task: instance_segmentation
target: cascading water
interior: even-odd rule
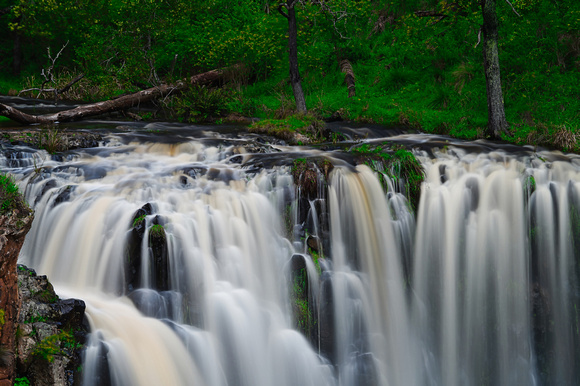
[[[289,167],[264,166],[278,163],[277,153],[260,157],[246,153],[236,140],[183,138],[170,145],[148,138],[129,143],[120,136],[112,137],[107,146],[81,151],[61,162],[27,149],[12,149],[3,169],[14,174],[37,215],[20,257],[22,262],[49,276],[61,294],[85,300],[92,332],[83,367],[84,385],[157,385],[161,384],[250,385],[571,385],[580,383],[580,371],[575,365],[580,357],[579,287],[580,225],[580,163],[577,158],[562,157],[546,152],[543,160],[529,151],[519,155],[477,147],[471,154],[451,145],[444,151],[417,152],[426,173],[416,220],[393,180],[381,179],[389,185],[387,194],[371,168],[349,165],[342,153],[299,149],[290,159],[313,154],[335,164],[326,189],[320,180],[315,195],[295,186]],[[308,285],[307,327],[297,321],[291,270],[304,266]],[[422,146],[426,137],[402,136],[388,139]],[[150,239],[162,228],[163,252],[156,252]],[[311,260],[310,238],[320,253],[320,261]],[[128,262],[133,253],[141,258],[133,272]],[[139,238],[133,234],[137,222],[144,226]]]

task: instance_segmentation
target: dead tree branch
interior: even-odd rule
[[[170,93],[175,93],[183,91],[191,86],[209,84],[216,82],[222,79],[226,69],[219,69],[210,71],[196,75],[172,85],[164,84],[131,94],[122,96],[116,99],[79,106],[75,108],[55,113],[42,115],[31,115],[23,112],[10,106],[0,103],[0,115],[5,116],[14,121],[25,125],[76,121],[88,117],[96,116],[115,111],[125,111],[130,108],[138,106],[143,103],[159,98]],[[237,65],[229,69],[235,69]]]
[[[512,4],[509,0],[504,0],[506,1],[509,6],[510,4],[510,6],[515,14],[519,17],[521,17],[521,16],[516,10]]]
[[[82,79],[84,78],[85,74],[80,74],[69,82],[64,87],[60,89],[56,88],[45,89],[37,88],[32,88],[21,90],[18,95],[19,96],[24,93],[34,91],[43,91],[49,93],[55,93],[57,96],[64,93],[69,90],[72,86]]]

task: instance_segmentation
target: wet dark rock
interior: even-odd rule
[[[153,214],[153,208],[151,204],[147,203],[137,210],[132,219],[129,232],[127,237],[127,241],[125,253],[125,281],[127,284],[127,289],[129,292],[141,286],[141,271],[142,267],[141,256],[141,250],[146,227],[145,217]]]
[[[542,384],[547,384],[552,377],[554,363],[551,360],[555,355],[550,343],[550,337],[553,336],[553,323],[551,320],[551,302],[548,295],[548,291],[537,282],[532,285],[531,293],[532,313],[532,341],[536,355],[537,367]]]
[[[316,252],[319,252],[321,248],[321,243],[319,238],[317,237],[319,236],[311,235],[310,235],[307,240],[307,244],[308,248],[309,248]]]
[[[147,226],[146,216],[153,215],[153,209],[152,205],[147,203],[134,214],[130,230],[128,235],[127,244],[125,255],[125,277],[128,292],[143,287],[142,278],[143,263],[142,248]],[[149,230],[147,243],[149,255],[147,257],[149,270],[147,274],[150,279],[152,288],[162,291],[168,289],[169,273],[167,244],[166,235],[164,227],[166,220],[160,216],[155,216],[151,221],[151,226]]]
[[[234,163],[241,164],[243,161],[243,156],[241,155],[237,155],[230,158],[229,158],[228,162],[230,163]]]
[[[85,165],[81,166],[85,180],[89,181],[90,180],[100,179],[104,178],[107,174],[107,169],[103,167],[96,167],[89,165]]]
[[[56,316],[55,319],[62,329],[71,329],[82,325],[84,319],[86,307],[84,301],[77,299],[64,299],[52,304],[52,309]]]
[[[57,187],[57,184],[55,180],[53,179],[48,179],[44,185],[40,194],[39,193],[39,197],[41,197],[45,195],[49,190],[54,188]]]
[[[67,185],[61,189],[57,196],[54,200],[54,206],[64,202],[68,202],[70,199],[71,194],[76,190],[76,186],[74,185]]]
[[[480,194],[479,189],[479,184],[477,179],[473,177],[467,180],[465,184],[466,188],[468,191],[470,199],[470,210],[475,212],[479,204],[479,198]]]
[[[448,176],[446,174],[446,165],[439,165],[439,168],[440,180],[442,184],[444,183],[448,180]]]
[[[75,133],[67,133],[68,148],[70,149],[98,147],[100,142],[104,140],[100,134],[84,132],[77,132]]]
[[[355,384],[359,386],[374,386],[382,384],[376,366],[377,362],[371,353],[363,353],[350,358],[343,371],[343,378],[346,384]]]
[[[179,320],[181,310],[184,305],[184,296],[178,292],[172,291],[165,291],[159,292],[155,290],[147,289],[139,289],[130,293],[128,296],[135,305],[137,309],[145,315],[151,317],[158,319],[162,319]]]
[[[150,273],[151,281],[153,288],[160,291],[164,291],[169,289],[169,279],[168,256],[166,234],[163,226],[157,216],[154,221],[154,225],[150,228],[149,233],[150,265],[151,269]]]
[[[294,254],[291,258],[289,266],[290,270],[291,296],[293,316],[294,316],[295,326],[304,336],[308,338],[313,346],[317,346],[318,338],[318,324],[317,305],[311,295],[310,286],[310,279],[308,273],[305,256],[301,254]]]
[[[111,386],[113,383],[111,378],[109,362],[109,347],[103,341],[99,341],[96,345],[96,347],[91,347],[92,350],[96,350],[95,357],[97,358],[96,363],[96,370],[94,374],[95,379],[93,380],[95,385],[104,386]]]
[[[319,327],[319,349],[321,354],[328,359],[331,363],[336,364],[336,355],[335,332],[334,303],[333,296],[332,273],[329,271],[323,271],[320,277],[319,310],[318,309]]]
[[[192,167],[189,167],[183,168],[179,170],[178,171],[194,179],[196,179],[200,177],[205,175],[207,172],[207,167],[203,166],[196,166]]]
[[[82,356],[88,332],[88,324],[85,317],[85,304],[82,300],[74,299],[59,299],[46,276],[38,276],[35,271],[19,264],[18,269],[18,280],[21,308],[18,320],[17,347],[17,375],[28,378],[32,385],[52,385],[65,386],[80,385]]]
[[[25,167],[30,165],[32,163],[34,151],[22,149],[5,149],[4,154],[7,160],[7,166],[11,168]]]

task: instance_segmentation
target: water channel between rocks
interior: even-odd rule
[[[426,173],[416,214],[400,191],[405,182],[382,177],[365,165],[356,165],[346,150],[357,141],[314,148],[271,145],[239,128],[190,126],[164,123],[136,124],[92,121],[90,127],[102,127],[103,142],[97,148],[79,149],[57,156],[22,146],[3,144],[2,171],[12,173],[36,214],[19,260],[48,276],[61,296],[84,299],[92,332],[83,364],[83,385],[319,385],[580,385],[580,157],[481,142],[462,142],[429,135],[392,133],[376,128],[345,128],[349,134],[358,133],[368,145],[388,143],[412,149]],[[297,159],[320,159],[333,167],[312,174],[315,190],[295,185],[293,174]]]

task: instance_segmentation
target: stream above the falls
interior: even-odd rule
[[[99,146],[54,155],[19,144],[2,143],[1,170],[13,175],[36,216],[18,261],[49,277],[59,294],[85,300],[91,334],[83,365],[83,385],[341,385],[575,385],[580,379],[580,156],[486,141],[467,142],[440,136],[406,133],[399,128],[331,123],[330,128],[345,134],[345,141],[314,146],[288,146],[280,140],[267,140],[236,125],[207,126],[160,122],[144,123],[95,120],[67,125],[72,130],[93,130],[104,137]],[[357,162],[349,149],[362,144],[410,149],[426,171],[416,212],[403,193],[405,183]],[[296,164],[313,159],[311,173],[296,181]]]

